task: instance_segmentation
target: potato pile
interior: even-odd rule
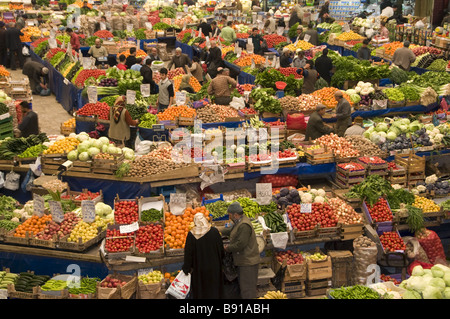
[[[353,244],[354,248],[360,247],[365,248],[372,247],[376,247],[376,244],[372,240],[365,236],[360,236],[353,241]]]
[[[385,154],[384,153],[377,145],[362,136],[353,135],[351,136],[346,136],[345,139],[346,139],[352,143],[355,149],[359,151],[361,157],[362,156],[377,156],[381,157]]]
[[[300,109],[300,106],[299,101],[296,97],[290,96],[285,96],[279,99],[281,106],[284,109],[282,110],[292,111],[296,111]]]
[[[204,123],[216,123],[223,122],[223,118],[215,110],[210,107],[206,106],[197,110],[197,119],[201,120]]]
[[[141,156],[133,161],[127,176],[130,177],[145,177],[165,172],[184,167],[190,165],[182,162],[176,163],[172,161],[153,157],[149,156]]]

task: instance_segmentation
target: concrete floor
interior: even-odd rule
[[[56,101],[55,95],[45,96],[33,95],[32,108],[38,115],[39,123],[41,132],[44,132],[48,135],[60,134],[60,125],[65,121],[73,117]],[[15,80],[19,80],[25,78],[26,76],[22,74],[22,70],[19,69],[14,71],[10,70],[12,79]]]

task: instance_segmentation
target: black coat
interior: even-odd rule
[[[136,56],[129,55],[126,59],[125,65],[127,66],[127,69],[130,69],[132,65],[136,64]]]
[[[387,0],[383,1],[380,5],[380,13],[387,7],[392,7],[392,4],[390,0]]]
[[[7,49],[6,42],[6,29],[0,29],[0,51],[3,51]]]
[[[198,30],[202,29],[202,34],[206,36],[210,36],[209,35],[211,32],[212,31],[210,25],[207,23],[204,22],[202,23],[198,26]]]
[[[20,37],[24,35],[20,30],[14,27],[10,28],[8,28],[5,35],[6,41],[6,47],[10,50],[18,50],[22,48],[22,45]]]
[[[331,75],[330,73],[333,67],[331,58],[327,56],[321,56],[315,60],[315,67],[319,74],[323,79],[329,83],[331,82]]]

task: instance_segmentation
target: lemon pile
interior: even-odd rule
[[[415,196],[415,200],[412,206],[422,209],[423,212],[439,212],[440,210],[440,206],[437,205],[433,200],[423,197],[416,195]]]

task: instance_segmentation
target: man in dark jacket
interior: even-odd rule
[[[324,124],[322,116],[326,113],[326,105],[320,104],[316,107],[316,111],[311,114],[308,121],[306,129],[305,137],[305,141],[314,140],[324,135],[329,134],[333,132],[332,128]]]
[[[314,66],[314,62],[312,60],[308,60],[305,64],[305,66],[306,67],[297,69],[297,73],[301,75],[303,75],[303,79],[302,94],[310,94],[314,92],[315,90],[315,84],[319,78],[319,73],[315,70]]]
[[[242,299],[255,299],[257,292],[258,270],[260,259],[260,255],[256,239],[256,236],[250,220],[243,212],[241,205],[236,202],[230,205],[228,209],[229,216],[233,223],[233,227],[220,229],[223,236],[229,236],[230,240],[229,244],[224,247],[226,252],[232,252],[234,265],[238,268],[238,278],[241,296]]]
[[[7,55],[6,36],[6,32],[5,23],[2,21],[0,21],[0,64],[6,67],[8,66],[7,63]]]
[[[201,28],[201,30],[202,34],[208,37],[212,30],[211,31],[211,26],[207,23],[206,19],[203,19],[201,23],[199,24],[198,28],[199,32]]]
[[[141,75],[143,78],[142,83],[145,84],[150,84],[150,93],[153,94],[157,92],[155,92],[156,88],[156,84],[153,79],[153,72],[151,68],[152,60],[148,59],[147,59],[145,63],[141,68],[140,71]]]
[[[317,46],[319,43],[319,39],[317,30],[314,29],[314,25],[313,22],[310,22],[308,26],[308,28],[304,33],[303,39],[305,39],[307,34],[308,36],[309,34],[309,40],[308,42],[315,46]]]
[[[217,70],[219,67],[223,67],[225,66],[222,58],[222,53],[221,48],[217,47],[217,43],[215,40],[211,40],[210,43],[211,46],[209,50],[209,53],[205,61],[207,66],[208,73],[213,79],[217,74]]]
[[[320,12],[319,13],[319,18],[322,23],[324,22],[324,18],[325,14],[329,14],[329,0],[326,0],[322,7],[321,8]]]
[[[17,59],[20,67],[22,70],[24,63],[24,59],[22,53],[22,45],[20,37],[24,35],[15,25],[13,22],[8,24],[8,28],[5,35],[6,41],[6,46],[8,50],[8,54],[10,59],[10,66],[11,70],[16,70],[17,64]]]
[[[340,91],[336,91],[334,95],[335,99],[339,102],[338,103],[336,107],[336,120],[337,118],[336,127],[336,134],[341,137],[343,137],[348,127],[352,125],[351,116],[351,107],[348,101],[343,97],[343,93]]]
[[[364,39],[362,43],[362,46],[358,49],[357,54],[357,58],[361,60],[371,60],[371,51],[368,47],[369,42],[370,44],[370,40],[368,39]]]
[[[39,133],[38,116],[34,111],[32,111],[30,106],[28,102],[24,101],[23,100],[20,104],[23,115],[22,122],[18,125],[18,129],[19,129],[21,133],[21,137],[27,137],[34,134],[34,135],[38,135]]]
[[[380,5],[380,13],[387,7],[392,7],[392,4],[390,0],[382,0],[382,1]]]
[[[183,68],[185,72],[187,72],[186,65],[190,67],[191,67],[192,63],[190,59],[187,54],[182,53],[182,49],[180,48],[176,48],[175,53],[168,65],[167,69],[170,70],[174,65],[176,69],[177,68]]]
[[[126,64],[127,69],[130,69],[135,63],[136,65],[136,47],[132,47],[128,50],[130,50],[130,54],[126,59],[125,66]]]
[[[29,78],[30,87],[33,94],[41,94],[41,91],[48,90],[48,74],[49,70],[42,64],[38,62],[29,60],[25,63],[23,67],[22,73]]]
[[[328,57],[328,49],[326,48],[322,51],[322,55],[318,58],[317,58],[315,62],[315,66],[317,71],[324,80],[330,85],[331,81],[331,71],[333,68],[332,62],[331,58]]]
[[[280,67],[285,68],[290,67],[291,65],[291,52],[289,49],[285,48],[284,48],[281,56],[280,57]]]

